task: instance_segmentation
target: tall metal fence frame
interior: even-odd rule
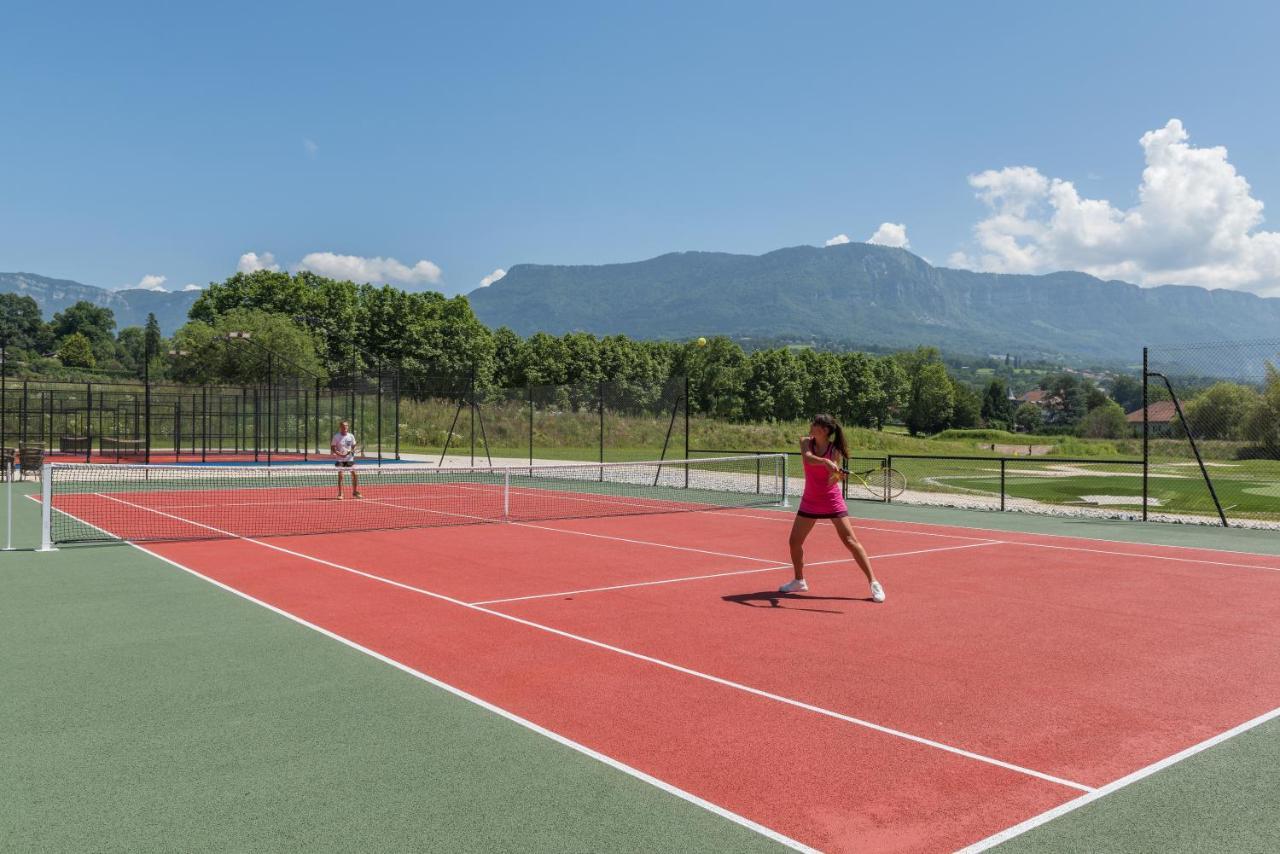
[[[398,375],[367,377],[274,377],[267,383],[239,385],[194,385],[140,381],[76,381],[9,378],[0,370],[0,448],[39,447],[47,456],[128,461],[150,463],[154,457],[172,457],[189,462],[212,462],[229,455],[251,456],[253,462],[326,459],[329,455],[326,430],[342,419],[362,429],[367,414],[374,453],[364,457],[377,463],[400,458]],[[392,426],[388,436],[383,430],[387,418]]]

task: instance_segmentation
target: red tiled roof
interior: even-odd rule
[[[1170,423],[1176,418],[1176,410],[1172,401],[1159,401],[1149,405],[1148,409],[1149,413],[1148,419],[1150,423]],[[1141,424],[1143,420],[1143,411],[1141,408],[1127,414],[1126,419],[1129,423]]]
[[[1028,403],[1039,403],[1046,397],[1047,391],[1040,389],[1032,389],[1019,396],[1017,400]]]

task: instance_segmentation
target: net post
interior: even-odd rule
[[[780,470],[781,498],[780,506],[784,508],[789,507],[788,488],[788,458],[786,454],[783,454],[774,459]]]
[[[52,466],[49,462],[42,465],[41,492],[41,541],[40,552],[48,552],[57,550],[53,545],[52,528]]]
[[[6,494],[7,507],[6,511],[7,527],[5,551],[13,551],[13,472],[11,467],[7,473]],[[0,469],[10,465],[11,461],[7,460],[0,460]]]
[[[1006,457],[1000,457],[1000,509],[1002,512],[1006,510]]]
[[[510,507],[511,479],[509,471],[504,471],[503,500],[503,521],[510,521]]]

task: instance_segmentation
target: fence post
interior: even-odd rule
[[[0,451],[7,447],[6,437],[7,419],[7,338],[0,337]]]
[[[690,399],[689,395],[690,391],[689,378],[686,373],[683,382],[684,393],[683,397],[684,405],[684,457],[687,461],[690,457]],[[686,462],[685,469],[685,489],[689,488],[689,467]]]
[[[1142,521],[1148,521],[1149,487],[1149,402],[1148,391],[1149,369],[1149,353],[1147,347],[1143,347],[1142,405],[1142,464]]]
[[[605,407],[604,382],[602,378],[598,383],[598,406],[599,428],[599,461],[602,465],[605,460]],[[603,481],[604,475],[603,469],[600,470],[600,480]]]
[[[1006,457],[1000,457],[1000,509],[1002,512],[1006,510]]]
[[[86,426],[85,434],[87,443],[85,461],[88,463],[92,462],[93,426],[93,399],[92,382],[86,383],[87,395]]]
[[[530,466],[533,466],[534,454],[534,403],[533,388],[531,383],[527,382],[528,414],[528,437],[529,459]]]
[[[41,508],[41,546],[39,551],[44,552],[54,551],[52,536],[52,485],[53,477],[51,464],[46,462],[42,467],[41,490],[42,495]]]
[[[886,456],[887,468],[889,469],[893,469],[893,456],[891,453]],[[892,491],[887,489],[886,492],[886,503],[892,503],[893,496],[892,495]],[[886,483],[888,483],[888,476],[886,476]]]

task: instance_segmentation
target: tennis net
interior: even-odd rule
[[[785,455],[775,454],[647,462],[553,464],[512,467],[450,468],[408,464],[356,469],[361,497],[352,500],[350,480],[343,477],[346,500],[339,501],[335,467],[314,465],[262,466],[224,466],[52,464],[46,466],[43,491],[43,545],[117,540],[144,541],[285,536],[321,533],[680,512],[785,504],[787,496]]]

